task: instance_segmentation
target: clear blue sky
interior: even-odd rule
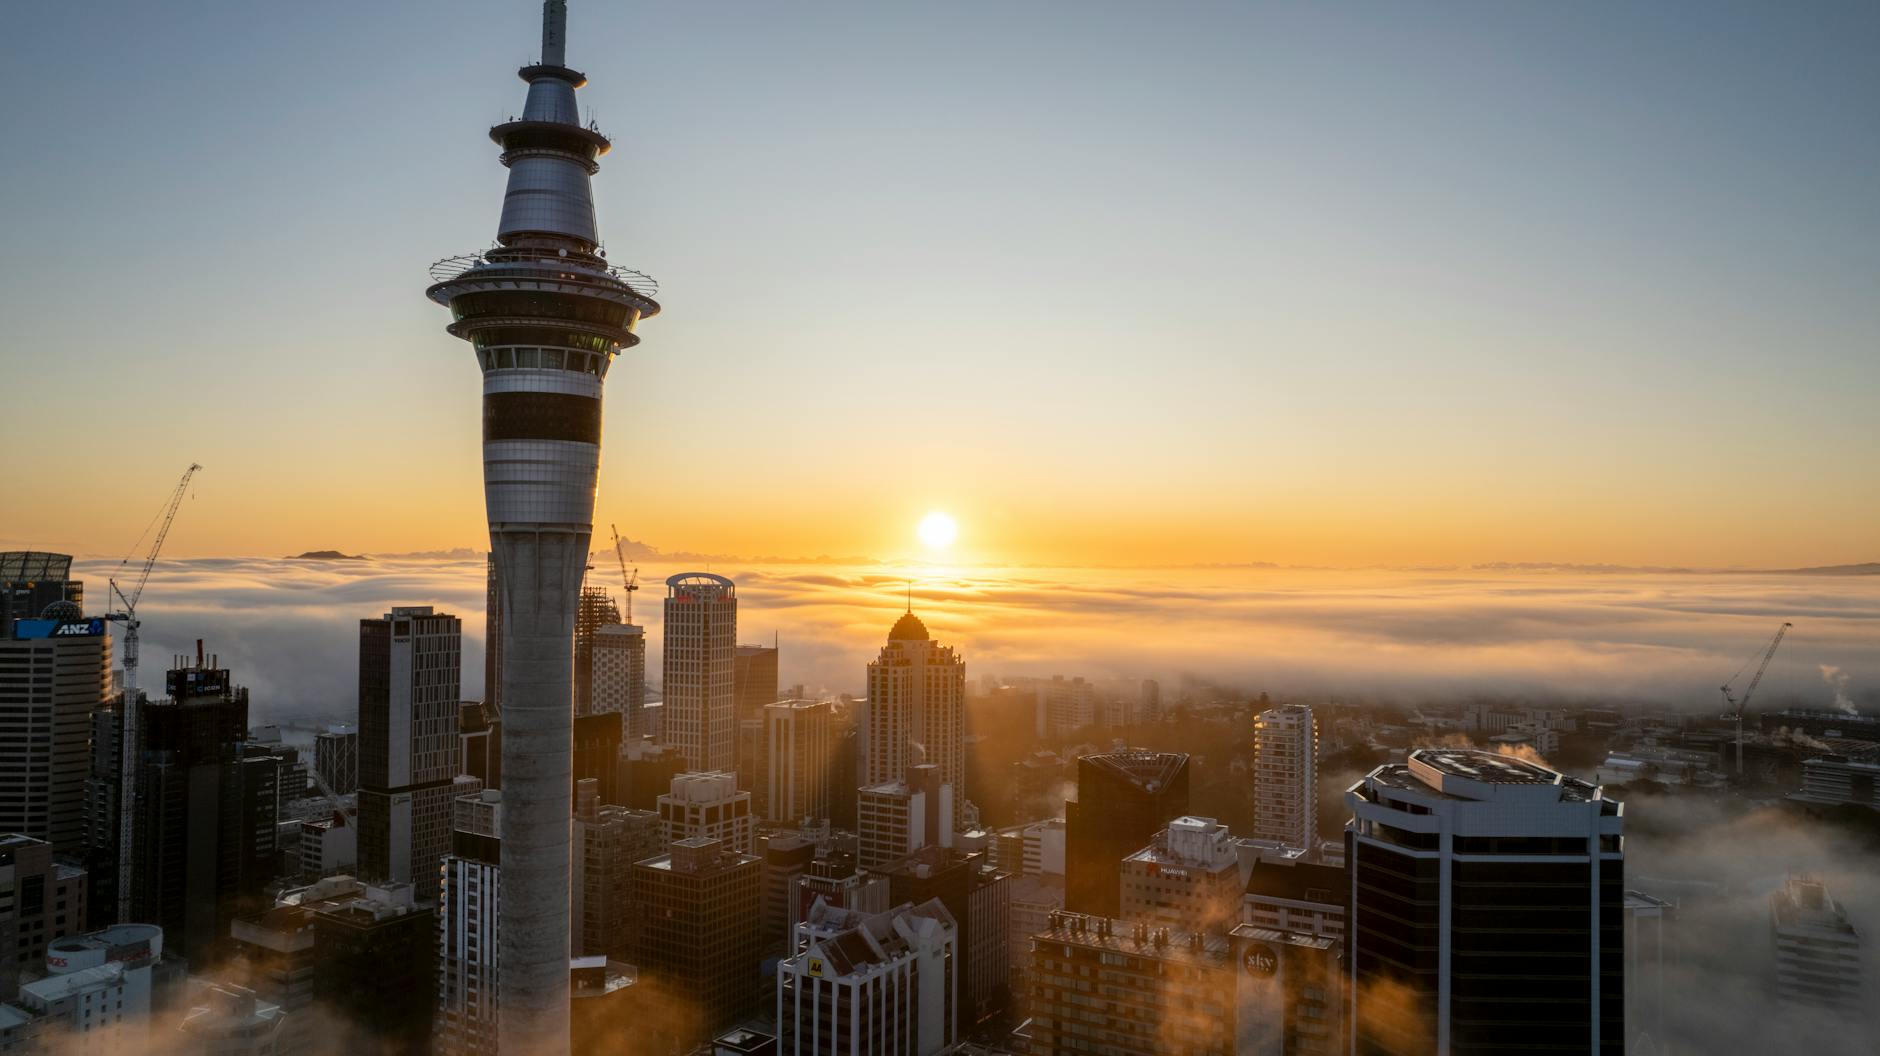
[[[1870,560],[1880,502],[1880,4],[1801,4],[643,4],[571,0],[570,62],[592,77],[581,99],[617,143],[595,184],[611,258],[657,275],[667,309],[611,383],[600,519],[670,549],[749,553],[885,553],[927,507],[953,509],[977,551],[1005,559],[1558,560],[1772,564]],[[4,477],[48,499],[0,519],[0,540],[109,552],[126,546],[188,460],[202,460],[205,514],[179,546],[197,553],[479,545],[476,371],[421,293],[430,260],[488,244],[505,176],[484,130],[521,105],[515,68],[536,55],[540,5],[531,1],[12,4],[0,24],[0,195]]]

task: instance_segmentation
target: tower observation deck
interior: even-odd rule
[[[503,1052],[566,1053],[569,1047],[569,914],[572,718],[572,644],[580,587],[589,549],[601,438],[603,382],[614,356],[637,343],[636,324],[660,310],[650,278],[607,263],[596,223],[590,180],[612,143],[595,126],[581,123],[574,95],[586,77],[565,65],[566,1],[545,0],[541,61],[518,71],[528,86],[523,113],[489,130],[510,173],[494,246],[485,251],[438,261],[426,295],[452,312],[448,332],[471,343],[483,380],[483,447],[486,505],[501,606],[503,733],[503,896],[500,906],[500,1047]]]

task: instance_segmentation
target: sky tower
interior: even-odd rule
[[[606,263],[595,219],[589,180],[611,143],[590,123],[581,123],[574,94],[586,77],[565,65],[566,0],[545,0],[541,61],[518,72],[529,85],[523,113],[489,131],[510,173],[495,245],[484,253],[446,259],[433,266],[429,298],[451,309],[450,333],[471,343],[483,378],[483,443],[487,513],[501,599],[503,738],[502,898],[500,910],[500,1050],[506,1053],[567,1053],[569,1046],[570,864],[573,634],[582,578],[588,555],[601,437],[603,380],[614,354],[637,343],[633,326],[660,310],[649,278]]]

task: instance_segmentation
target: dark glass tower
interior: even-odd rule
[[[1188,810],[1189,782],[1187,755],[1135,749],[1080,757],[1078,761],[1078,800],[1066,803],[1066,909],[1114,918],[1120,913],[1121,860],[1148,844],[1155,834]]]
[[[569,951],[573,636],[580,587],[588,553],[601,438],[602,383],[614,354],[635,344],[636,322],[659,311],[652,283],[637,273],[607,265],[596,224],[589,182],[610,140],[579,118],[574,92],[586,78],[565,65],[566,0],[546,0],[540,62],[518,71],[529,86],[522,115],[490,130],[510,173],[495,245],[487,251],[434,264],[428,297],[452,310],[449,332],[472,343],[483,378],[483,444],[487,509],[500,609],[501,674],[496,696],[502,709],[504,891],[500,929],[501,996],[500,1043],[505,1052],[566,1053],[569,1045]]]

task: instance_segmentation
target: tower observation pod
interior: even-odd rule
[[[501,598],[502,669],[504,810],[501,825],[503,892],[499,912],[499,1049],[514,1056],[553,1056],[569,1052],[570,867],[573,634],[580,589],[589,549],[602,426],[602,385],[615,354],[636,344],[635,325],[660,310],[648,277],[607,263],[597,230],[590,181],[611,141],[579,117],[574,94],[586,78],[565,65],[566,0],[546,0],[540,62],[518,71],[529,87],[521,115],[490,129],[509,174],[495,245],[484,252],[441,260],[431,268],[430,299],[451,309],[448,332],[471,343],[483,380],[483,452],[487,515]]]

